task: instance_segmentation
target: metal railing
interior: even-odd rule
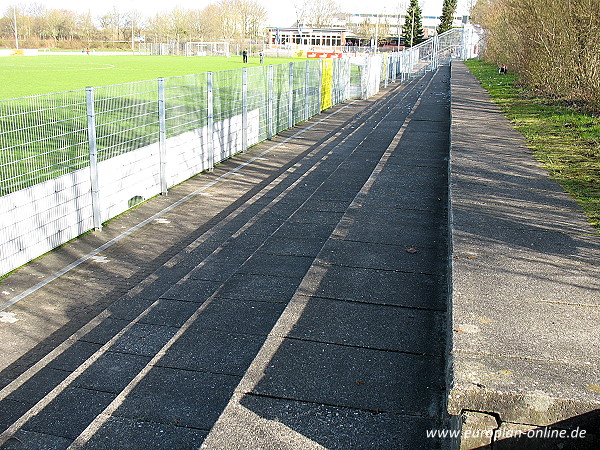
[[[348,98],[348,61],[311,60],[291,63],[144,81],[0,101],[0,270],[2,274],[92,228],[100,229],[103,222],[154,195],[167,192],[170,187],[304,120]]]
[[[3,274],[92,228],[101,229],[102,223],[151,196],[166,192],[171,187],[235,154],[349,98],[368,98],[389,82],[402,81],[465,54],[464,32],[452,31],[403,52],[330,60],[308,60],[285,64],[166,78],[0,101],[0,270]]]
[[[259,140],[264,140],[319,112],[321,91],[322,61],[316,60],[294,63],[167,78],[5,100],[0,100],[0,196],[5,195],[89,165],[90,129],[87,116],[92,116],[99,162],[160,141],[161,126],[167,139],[206,126],[209,115],[208,96],[212,96],[212,120],[218,122],[241,114],[246,110],[260,109],[260,125]],[[335,83],[327,82],[336,104],[347,98],[347,79],[343,61],[329,61],[335,68]],[[164,104],[164,118],[159,113],[160,104]],[[214,162],[221,159],[216,156]]]

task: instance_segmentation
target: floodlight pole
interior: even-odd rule
[[[375,46],[374,53],[377,53],[378,51],[378,43],[379,25],[379,12],[377,12],[377,17],[375,33]]]
[[[15,39],[16,49],[19,50],[18,33],[17,22],[16,10],[16,6],[13,6],[13,15],[14,27],[14,31]]]
[[[414,39],[414,16],[415,12],[414,11],[414,6],[411,11],[411,48],[413,47]]]
[[[133,14],[132,12],[131,21],[131,49],[133,53],[135,51],[134,44],[134,19]]]
[[[398,52],[400,51],[400,47],[401,29],[401,19],[400,6],[398,10],[397,30],[397,36],[398,34],[397,43],[397,50]]]

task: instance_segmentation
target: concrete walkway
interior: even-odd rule
[[[469,433],[476,438],[463,440],[463,449],[491,445],[495,448],[600,448],[600,235],[586,220],[579,207],[545,171],[528,150],[522,136],[517,133],[462,63],[452,67],[452,126],[451,179],[453,270],[452,292],[453,326],[452,375],[453,383],[448,410],[453,414],[464,414],[463,436]],[[529,438],[515,436],[520,432],[528,432]],[[558,436],[564,430],[565,439]]]
[[[308,448],[429,449],[454,447],[458,439],[427,437],[427,431],[456,431],[464,419],[462,448],[597,448],[599,395],[598,286],[599,239],[575,205],[533,160],[521,139],[462,64],[443,68],[407,85],[394,84],[373,99],[343,104],[194,178],[110,222],[101,233],[90,233],[23,267],[0,283],[0,444],[5,448],[34,449],[95,448],[240,448],[304,449]],[[510,432],[536,430],[545,425],[569,431],[586,429],[587,439],[529,440],[509,437]]]
[[[447,201],[450,116],[449,67],[407,85],[394,85],[374,99],[341,105],[269,142],[265,142],[160,197],[112,221],[101,233],[91,233],[20,269],[2,282],[5,304],[0,331],[0,421],[4,448],[265,448],[440,448],[449,442],[426,437],[427,430],[447,427],[446,360],[449,330],[447,299]]]

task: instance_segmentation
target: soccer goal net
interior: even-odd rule
[[[225,42],[186,42],[186,50],[185,52],[186,56],[229,56],[229,43]]]

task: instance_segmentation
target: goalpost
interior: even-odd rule
[[[185,47],[185,56],[230,56],[229,49],[229,42],[186,42]]]

